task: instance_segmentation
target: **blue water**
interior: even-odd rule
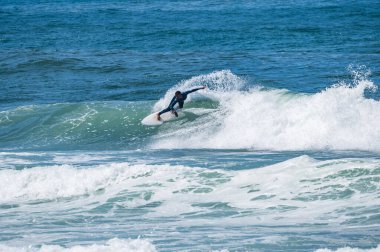
[[[241,1],[92,1],[62,0],[58,1],[2,0],[0,8],[0,251],[129,251],[313,251],[326,248],[330,250],[356,248],[366,251],[380,245],[380,91],[380,1]],[[155,127],[143,126],[140,121],[146,116],[167,106],[175,90],[186,90],[204,85],[209,88],[191,94],[185,105],[184,116],[178,120]]]

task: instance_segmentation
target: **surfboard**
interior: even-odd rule
[[[184,114],[178,109],[176,109],[176,110],[178,114],[178,118],[172,113],[170,112],[165,113],[160,116],[161,117],[161,121],[157,120],[157,114],[158,112],[153,113],[145,117],[141,122],[143,125],[152,126],[157,126],[162,124],[165,122],[175,120],[181,117]]]

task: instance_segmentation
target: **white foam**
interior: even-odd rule
[[[131,166],[126,163],[115,163],[113,164],[103,165],[87,168],[78,168],[72,165],[60,165],[41,167],[37,167],[28,169],[18,170],[5,169],[0,171],[0,184],[7,185],[6,187],[2,187],[0,191],[0,202],[20,201],[31,200],[45,200],[86,195],[91,195],[100,190],[121,190],[118,186],[126,183],[130,180],[139,181],[136,177],[143,176],[150,173],[155,166],[150,167],[143,165],[139,165]],[[162,170],[171,167],[164,166]]]
[[[364,79],[358,79],[352,84],[341,83],[315,94],[295,94],[288,91],[279,89],[269,90],[261,88],[254,88],[248,91],[236,89],[242,82],[238,77],[229,72],[229,74],[220,74],[226,77],[221,87],[204,91],[203,96],[219,102],[218,110],[211,115],[179,127],[173,123],[171,128],[161,132],[153,144],[152,148],[213,148],[236,149],[248,148],[268,150],[319,150],[323,149],[340,150],[349,150],[380,151],[380,101],[364,98],[364,90],[376,90],[376,85],[371,81]],[[228,82],[232,88],[224,89]],[[184,135],[188,136],[185,141],[181,141]],[[170,93],[168,92],[164,99],[167,104],[167,97]],[[162,106],[162,100],[155,105]],[[200,79],[209,79],[207,75]],[[192,78],[186,84],[192,83]]]
[[[380,250],[380,246],[379,244],[376,248],[366,249],[355,248],[347,247],[339,248],[335,250],[325,249],[319,249],[314,252],[379,252]]]
[[[48,205],[50,210],[68,208],[75,204],[83,208],[92,208],[106,203],[113,198],[117,198],[117,206],[128,208],[140,207],[153,202],[160,203],[145,214],[147,218],[160,218],[164,216],[178,216],[182,214],[200,216],[227,208],[236,209],[235,220],[240,223],[246,215],[248,223],[300,223],[316,222],[325,223],[327,217],[330,223],[340,223],[361,215],[362,210],[366,217],[356,225],[368,226],[366,219],[372,215],[364,210],[376,208],[380,203],[377,193],[380,187],[375,169],[379,167],[380,161],[375,159],[349,159],[318,161],[306,156],[303,156],[259,169],[237,171],[213,170],[181,166],[157,165],[132,165],[125,163],[117,163],[80,168],[70,165],[31,168],[22,170],[0,170],[0,184],[8,185],[0,188],[0,203],[11,204],[39,200],[57,200],[63,197],[69,198],[70,204],[65,201]],[[354,204],[356,209],[349,209]],[[224,217],[223,223],[229,221]],[[26,205],[22,208],[28,210]],[[244,212],[252,214],[239,214]]]
[[[69,247],[64,247],[56,245],[43,245],[39,248],[31,246],[21,247],[15,247],[3,245],[0,245],[0,252],[118,252],[122,251],[129,252],[153,252],[157,251],[152,243],[146,240],[142,239],[134,239],[136,240],[128,239],[119,239],[115,238],[108,241],[104,244],[80,245]]]

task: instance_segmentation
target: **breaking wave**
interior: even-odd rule
[[[315,94],[295,93],[285,89],[271,89],[253,85],[246,80],[235,75],[230,71],[224,70],[194,77],[177,84],[155,103],[148,101],[124,102],[102,102],[35,105],[18,107],[0,112],[0,144],[3,149],[33,149],[38,148],[63,149],[107,149],[111,150],[127,148],[151,148],[166,149],[189,148],[277,150],[354,150],[380,152],[380,101],[366,97],[365,93],[376,90],[377,86],[366,77],[356,78],[350,83],[340,83]],[[148,127],[141,124],[141,120],[153,111],[158,111],[168,105],[175,90],[186,90],[206,84],[208,89],[192,93],[186,102],[184,116],[178,121],[166,123],[159,127]]]
[[[185,90],[189,87],[205,83],[209,85],[209,90],[197,92],[192,98],[200,103],[204,100],[210,100],[215,102],[219,105],[204,110],[203,115],[193,121],[182,124],[173,124],[166,130],[162,130],[156,137],[156,141],[151,145],[155,148],[188,148],[257,149],[282,150],[349,150],[380,151],[380,102],[376,100],[365,97],[365,92],[376,90],[377,86],[371,81],[365,78],[356,78],[353,83],[340,83],[315,94],[293,93],[285,89],[270,89],[258,86],[247,88],[246,81],[234,75],[228,71],[221,71],[204,76],[194,78],[179,84],[175,89]],[[168,101],[173,90],[170,90],[166,96],[155,105],[157,108]],[[186,142],[182,140],[185,136]]]

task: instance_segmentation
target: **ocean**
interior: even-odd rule
[[[150,1],[84,0],[0,0],[0,251],[44,252],[147,251],[316,251],[321,252],[380,251],[380,76],[380,2],[376,0],[350,1],[273,0],[263,1],[185,1],[155,0]],[[153,127],[140,124],[143,117],[167,107],[176,90],[186,91],[204,85],[208,88],[191,94],[185,102],[184,117]]]

